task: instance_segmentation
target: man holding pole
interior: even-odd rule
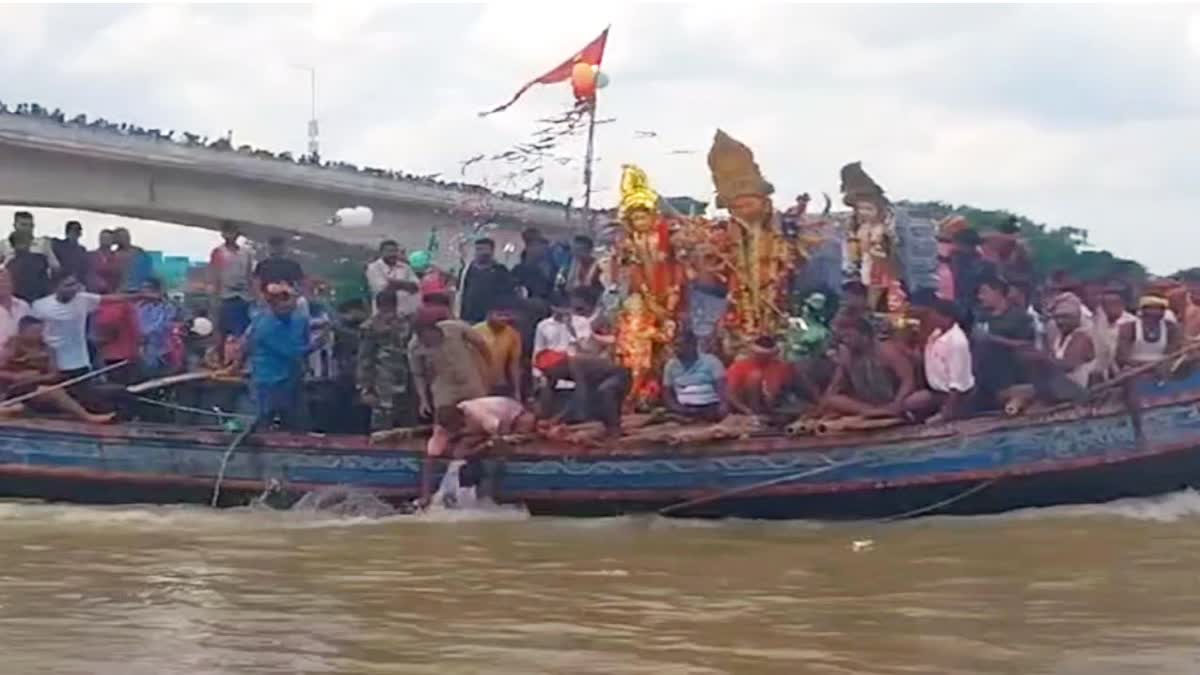
[[[0,402],[0,416],[18,415],[26,410],[64,412],[83,422],[99,424],[111,423],[115,417],[114,413],[98,414],[89,412],[64,389],[65,382],[55,384],[62,376],[56,365],[53,351],[45,341],[43,332],[45,324],[42,320],[32,316],[24,316],[19,320],[17,333],[8,339],[0,350],[0,386],[4,386],[4,401]]]

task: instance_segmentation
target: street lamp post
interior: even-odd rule
[[[316,67],[308,65],[296,65],[295,67],[299,69],[308,71],[310,78],[310,118],[307,129],[308,139],[308,144],[307,148],[309,158],[315,162],[319,161],[319,127],[316,110]]]

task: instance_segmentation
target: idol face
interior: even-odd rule
[[[857,221],[861,224],[871,224],[878,223],[880,219],[880,212],[879,208],[874,202],[863,200],[855,203],[853,208],[856,216]]]
[[[745,223],[757,224],[765,222],[769,213],[770,202],[766,197],[758,195],[739,195],[733,199],[728,211],[738,220]]]
[[[629,215],[630,225],[635,231],[642,232],[646,232],[651,230],[654,224],[654,218],[652,213],[646,209],[638,208],[630,211]]]

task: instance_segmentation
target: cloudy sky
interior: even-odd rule
[[[700,5],[595,3],[451,5],[185,6],[0,6],[0,101],[27,101],[151,127],[191,130],[216,137],[232,129],[237,143],[302,153],[309,102],[308,76],[296,64],[316,66],[323,155],[331,159],[458,177],[460,162],[479,153],[497,153],[530,137],[539,118],[569,105],[568,85],[536,88],[506,113],[480,120],[475,113],[505,101],[522,82],[555,65],[612,23],[606,66],[613,84],[601,93],[600,115],[616,119],[598,130],[600,202],[612,203],[621,162],[641,163],[661,192],[706,198],[712,194],[704,154],[717,126],[751,145],[783,204],[800,191],[835,193],[840,165],[858,159],[895,198],[932,199],[1013,210],[1051,224],[1088,228],[1096,244],[1139,259],[1161,273],[1200,263],[1196,233],[1200,211],[1200,6],[804,6],[720,2]],[[146,243],[185,253],[203,250],[212,236],[146,225],[138,229]],[[563,198],[581,193],[578,163],[547,171],[545,197]],[[497,164],[472,166],[466,178],[502,185],[509,170]]]

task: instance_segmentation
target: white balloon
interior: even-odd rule
[[[373,221],[373,210],[368,207],[362,206],[354,206],[356,207],[338,209],[335,213],[333,221],[334,224],[341,227],[352,228],[367,227],[371,225]]]
[[[610,82],[610,78],[605,71],[599,71],[596,76],[596,88],[601,89],[606,88]]]

